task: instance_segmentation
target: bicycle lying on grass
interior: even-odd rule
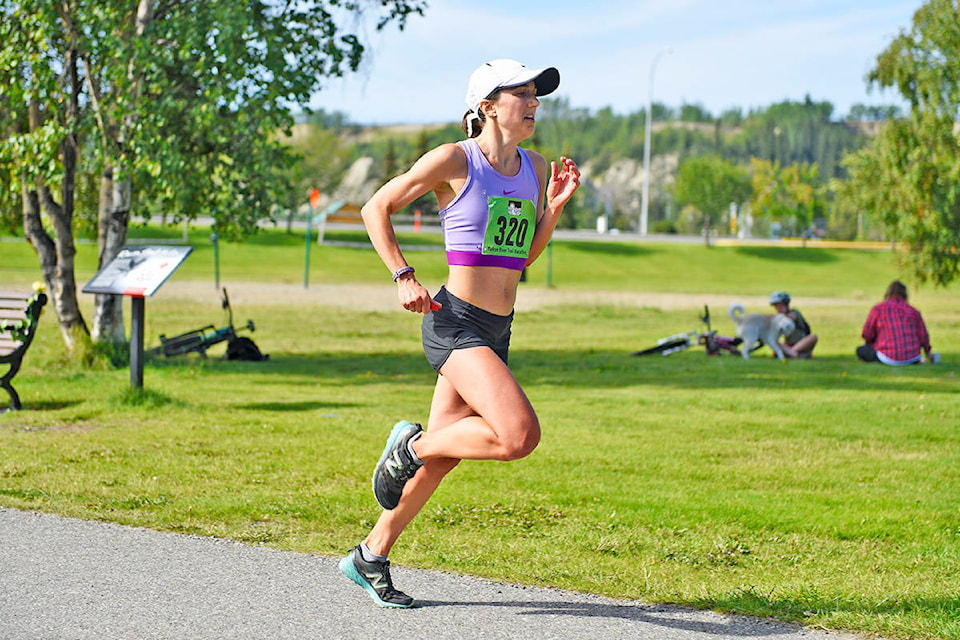
[[[257,346],[250,338],[237,336],[238,329],[234,327],[232,312],[226,288],[222,288],[221,306],[227,312],[227,326],[220,328],[210,325],[168,338],[164,333],[159,336],[161,346],[148,350],[150,354],[168,356],[182,355],[192,352],[198,353],[202,358],[206,358],[206,352],[210,347],[225,341],[229,344],[225,356],[227,360],[266,360],[270,356],[262,354]],[[253,321],[249,319],[243,328],[252,332],[256,329]]]
[[[688,349],[693,346],[704,346],[707,355],[713,356],[726,352],[737,355],[741,355],[740,348],[743,342],[741,338],[735,337],[720,336],[711,328],[709,307],[705,304],[704,313],[699,319],[706,325],[706,332],[694,330],[666,337],[658,340],[656,346],[634,352],[631,356],[660,355],[665,356]],[[764,343],[758,342],[750,348],[752,352],[761,347]]]

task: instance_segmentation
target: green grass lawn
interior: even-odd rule
[[[557,241],[552,251],[551,278],[558,291],[661,292],[757,297],[779,288],[789,289],[821,338],[814,360],[780,363],[763,351],[749,361],[727,356],[708,359],[699,348],[667,357],[632,358],[628,354],[668,334],[698,328],[699,301],[679,310],[615,303],[545,307],[517,315],[510,363],[541,416],[544,440],[531,457],[513,463],[467,462],[454,471],[398,544],[391,559],[396,563],[609,595],[776,617],[819,627],[869,632],[892,638],[960,638],[960,392],[960,292],[910,287],[944,363],[896,369],[858,363],[853,355],[865,313],[898,274],[895,255],[875,252]],[[368,479],[390,426],[400,418],[425,421],[434,377],[419,348],[419,318],[401,311],[360,311],[318,303],[269,304],[266,300],[234,309],[238,320],[256,320],[254,339],[271,360],[245,363],[193,357],[148,360],[143,392],[130,390],[128,369],[82,370],[66,359],[51,309],[16,381],[27,410],[0,416],[0,505],[237,540],[326,555],[340,555],[364,536],[378,514]],[[298,284],[303,276],[303,236],[271,233],[220,248],[222,280]],[[311,283],[380,283],[389,275],[371,250],[321,246],[312,250]],[[212,284],[210,302],[159,294],[147,302],[148,347],[158,334],[222,321]],[[38,278],[34,255],[26,243],[1,244],[0,282],[22,285]],[[195,251],[171,280],[212,280],[212,250],[198,231]],[[422,281],[440,284],[444,254],[424,249],[408,255]],[[546,286],[546,259],[530,270],[521,298]],[[94,247],[80,246],[81,286],[93,273]],[[713,308],[715,329],[732,331],[724,309]],[[412,235],[404,243],[430,244]]]

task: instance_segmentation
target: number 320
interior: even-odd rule
[[[495,244],[499,246],[523,246],[529,226],[529,220],[515,217],[511,217],[499,216],[497,220],[498,232],[493,239]]]

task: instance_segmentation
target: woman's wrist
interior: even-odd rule
[[[392,281],[396,282],[401,278],[409,274],[413,274],[416,270],[411,266],[405,266],[400,268],[393,272],[392,277]]]
[[[565,205],[556,206],[552,204],[548,204],[545,211],[545,217],[551,217],[555,222],[558,221],[562,214]]]

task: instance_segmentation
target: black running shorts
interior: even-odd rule
[[[443,306],[440,310],[426,314],[422,323],[422,340],[425,356],[433,368],[438,372],[451,354],[453,350],[484,346],[491,348],[507,364],[513,314],[506,316],[494,314],[466,302],[449,293],[444,286],[434,298]]]

